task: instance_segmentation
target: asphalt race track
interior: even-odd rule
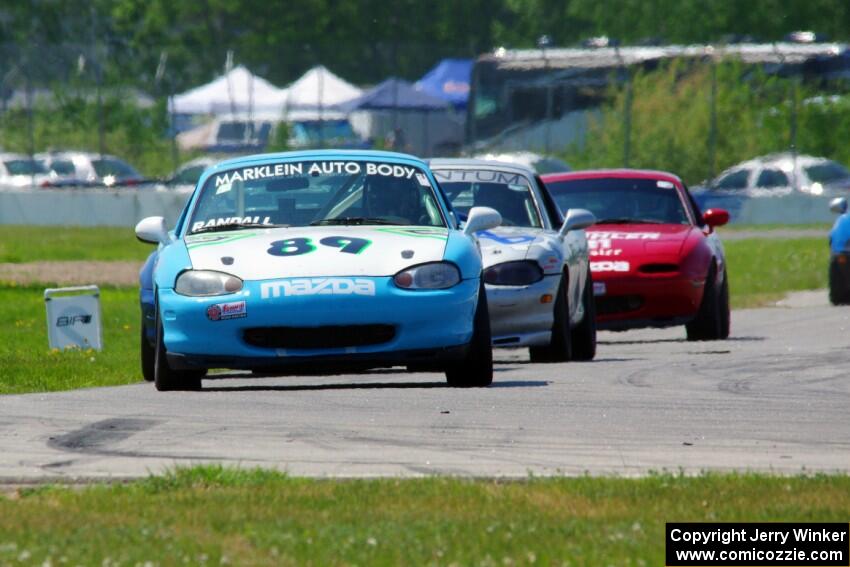
[[[687,343],[682,328],[600,334],[599,356],[595,362],[548,365],[528,364],[526,351],[497,351],[498,366],[493,388],[462,390],[447,388],[441,374],[384,371],[344,376],[294,376],[268,379],[206,380],[200,393],[157,393],[150,384],[59,393],[0,397],[0,480],[10,482],[101,477],[143,476],[173,466],[212,461],[233,465],[276,467],[296,475],[328,476],[418,475],[440,473],[458,475],[599,474],[638,475],[649,471],[754,470],[784,472],[850,470],[850,309],[821,306],[738,311],[733,314],[733,338],[726,342]]]

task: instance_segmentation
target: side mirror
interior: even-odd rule
[[[466,223],[463,228],[463,233],[469,235],[480,231],[487,230],[497,227],[501,224],[502,218],[499,212],[494,209],[487,207],[472,207],[468,213]]]
[[[703,220],[709,227],[714,228],[725,225],[729,222],[729,214],[726,210],[713,208],[706,210],[703,214]]]
[[[843,214],[847,212],[848,206],[847,200],[843,197],[838,197],[831,200],[829,204],[829,208],[831,212],[838,214]]]
[[[144,218],[135,226],[135,232],[137,239],[143,242],[157,244],[167,244],[170,240],[164,217],[158,216]]]
[[[563,239],[569,231],[585,229],[596,223],[596,218],[589,210],[579,208],[571,209],[573,208],[567,210],[564,222],[559,231],[559,237]]]

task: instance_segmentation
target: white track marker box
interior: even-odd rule
[[[102,350],[101,310],[100,312],[99,289],[96,285],[88,286],[46,289],[44,293],[47,315],[48,336],[50,348],[63,349],[69,347],[89,348],[97,350]]]

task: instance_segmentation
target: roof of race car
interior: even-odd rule
[[[383,159],[411,163],[421,167],[427,167],[422,159],[412,155],[396,152],[373,150],[336,149],[332,150],[322,149],[256,154],[235,157],[226,159],[211,166],[206,169],[199,180],[199,185],[203,185],[212,175],[226,169],[231,169],[250,166],[263,165],[279,160],[308,159],[366,159],[370,158],[377,159]]]
[[[535,173],[533,169],[523,165],[493,160],[487,160],[472,158],[434,158],[425,161],[431,169],[450,168],[477,168],[492,169],[524,174],[530,177],[534,177]]]
[[[302,158],[308,159],[319,158],[330,158],[334,159],[347,158],[361,159],[366,158],[386,159],[407,161],[425,165],[421,158],[408,154],[375,150],[349,150],[345,149],[333,150],[309,150],[256,154],[236,157],[219,162],[214,169],[228,168],[251,165],[277,160],[288,160]]]
[[[655,170],[627,169],[601,169],[597,170],[587,170],[559,173],[546,174],[540,177],[544,183],[574,180],[607,178],[638,179],[665,180],[682,187],[683,184],[680,178],[672,173]]]

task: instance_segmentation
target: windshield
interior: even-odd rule
[[[558,181],[545,183],[559,208],[564,213],[571,208],[582,208],[590,210],[602,225],[605,221],[617,223],[638,222],[673,224],[690,224],[686,211],[675,186],[670,181],[647,179],[599,178]]]
[[[236,228],[247,225],[278,226],[301,226],[325,224],[389,224],[446,227],[445,223],[428,176],[416,166],[377,162],[322,160],[283,162],[234,169],[210,176],[204,184],[190,220],[190,232]]]
[[[812,182],[825,183],[829,183],[850,178],[850,171],[840,164],[832,161],[829,161],[810,166],[804,168],[807,175]]]
[[[46,174],[47,171],[43,163],[35,160],[25,159],[4,160],[4,165],[10,175],[23,175]]]
[[[502,215],[502,226],[532,227],[536,228],[543,227],[528,180],[522,175],[514,172],[470,169],[434,169],[434,174],[455,211],[463,215],[468,215],[469,209],[475,206],[484,206],[493,208]]]

